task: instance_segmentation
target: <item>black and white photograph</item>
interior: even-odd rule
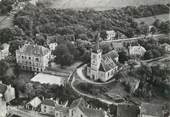
[[[0,0],[0,117],[170,117],[170,0]]]

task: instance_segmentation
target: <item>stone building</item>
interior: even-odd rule
[[[50,61],[51,51],[49,49],[42,46],[29,44],[25,44],[25,45],[17,50],[16,51],[16,59],[18,64],[21,68],[21,69],[30,71],[41,72],[45,70],[45,69],[48,65],[49,59]]]
[[[0,50],[0,60],[5,59],[9,54],[9,46],[10,48],[9,44],[4,43],[3,45],[2,43],[2,50]]]
[[[118,61],[118,57],[119,57],[118,53],[114,50],[111,51],[107,53],[102,55],[102,51],[99,47],[99,41],[98,39],[96,46],[91,52],[91,62],[87,67],[87,76],[91,78],[90,79],[95,81],[98,80],[103,81],[103,82],[107,81],[112,78],[118,69],[118,64],[117,66]]]

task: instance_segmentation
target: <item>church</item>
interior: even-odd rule
[[[114,76],[118,69],[118,60],[119,56],[117,52],[114,50],[111,51],[105,54],[102,54],[102,51],[99,46],[99,36],[98,34],[96,46],[92,49],[91,54],[91,60],[90,64],[87,65],[87,76],[91,78],[90,79],[94,81],[99,81],[97,80],[104,82],[108,81],[109,80]]]

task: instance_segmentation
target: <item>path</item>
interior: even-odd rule
[[[86,94],[80,91],[74,87],[75,77],[73,72],[72,77],[69,78],[69,80],[71,87],[74,91],[80,95],[90,98],[98,100],[109,105],[114,104],[116,105],[118,103],[115,103],[112,101],[100,98],[99,97],[88,94]]]

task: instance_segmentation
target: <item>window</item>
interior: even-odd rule
[[[72,117],[74,115],[74,111],[72,109]]]
[[[36,58],[37,63],[39,60],[39,58]]]
[[[25,56],[22,56],[22,60],[24,57]]]
[[[82,113],[80,117],[83,117]]]
[[[31,60],[31,57],[29,57],[29,60]]]

